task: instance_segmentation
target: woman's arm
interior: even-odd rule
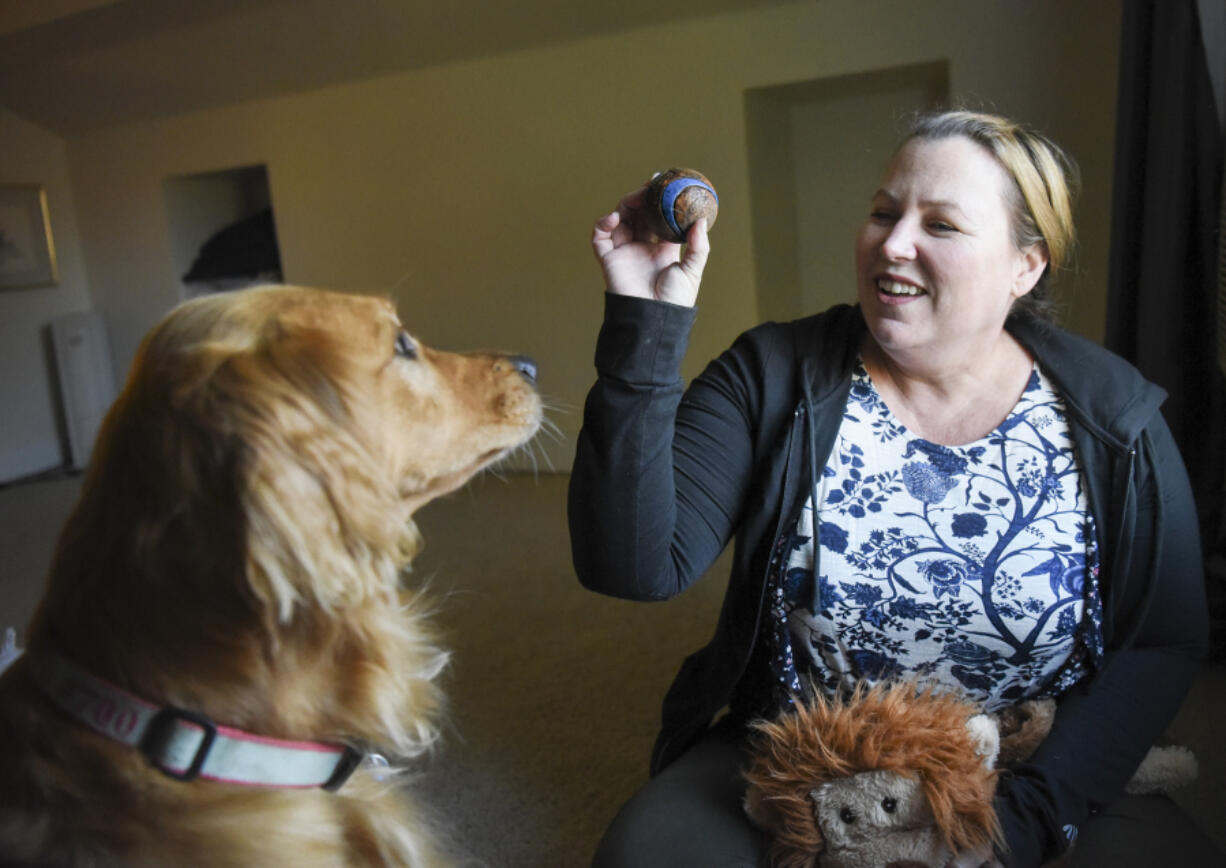
[[[568,510],[574,563],[581,582],[592,590],[633,599],[667,599],[681,592],[704,572],[732,537],[751,477],[753,421],[756,415],[755,363],[749,341],[743,339],[710,365],[684,394],[679,369],[695,312],[686,307],[609,294],[596,354],[598,378],[587,399],[570,485]]]
[[[606,284],[605,316],[596,348],[597,381],[588,395],[570,484],[568,512],[575,568],[583,584],[595,590],[635,599],[665,599],[675,595],[704,572],[729,539],[743,495],[751,455],[746,407],[735,364],[713,363],[682,401],[683,385],[679,371],[695,316],[694,306],[709,252],[705,218],[691,227],[685,247],[658,239],[649,227],[641,187],[622,199],[616,210],[596,221],[591,242]]]

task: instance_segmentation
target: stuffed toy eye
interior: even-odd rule
[[[895,798],[891,797],[887,797],[882,800],[881,804],[882,808],[886,813],[891,814],[895,813],[897,806],[897,802]]]
[[[839,816],[844,823],[850,825],[855,823],[857,819],[857,816],[851,808],[847,806],[843,806],[840,811]]]

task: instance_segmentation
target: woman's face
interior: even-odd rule
[[[1013,301],[1033,289],[1047,261],[1041,246],[1020,250],[1014,245],[1010,210],[1005,193],[1012,179],[985,148],[962,136],[933,140],[913,140],[902,147],[889,166],[880,189],[873,196],[870,215],[856,242],[859,299],[871,332],[878,345],[896,361],[922,362],[947,358],[967,360],[994,347]]]

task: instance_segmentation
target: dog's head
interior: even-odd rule
[[[367,640],[381,632],[415,641],[396,600],[402,570],[420,546],[411,514],[524,443],[538,429],[542,412],[529,361],[495,354],[458,355],[431,350],[409,334],[385,299],[289,287],[269,287],[201,298],[178,307],[144,340],[122,393],[102,427],[79,503],[63,534],[45,599],[30,635],[32,652],[48,633],[86,666],[102,657],[102,672],[159,695],[171,693],[155,673],[212,669],[222,683],[251,678],[255,656],[283,673],[294,654],[322,680],[330,676],[312,655],[323,654],[338,667],[350,655],[356,692],[380,643]]]

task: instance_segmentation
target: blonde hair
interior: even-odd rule
[[[1043,134],[1001,116],[965,110],[949,110],[920,115],[912,125],[899,148],[915,139],[932,140],[961,136],[978,144],[990,152],[1014,182],[1007,195],[1012,217],[1015,244],[1020,250],[1039,243],[1047,253],[1048,265],[1033,290],[1015,303],[1011,315],[1026,314],[1043,319],[1052,319],[1053,304],[1050,288],[1054,273],[1067,265],[1072,257],[1076,238],[1072,212],[1080,181],[1077,165],[1067,153]]]

